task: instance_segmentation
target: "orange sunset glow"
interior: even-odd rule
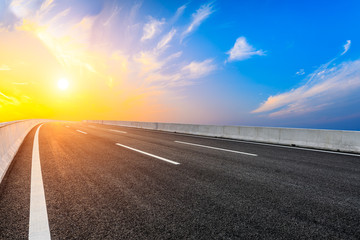
[[[359,117],[358,106],[360,66],[355,16],[357,7],[336,10],[346,6],[336,3],[327,3],[322,16],[317,9],[324,4],[313,4],[310,9],[307,4],[284,4],[284,11],[277,12],[281,7],[276,4],[268,12],[265,7],[259,13],[256,3],[230,1],[188,2],[159,1],[77,0],[10,0],[0,2],[0,122],[34,118],[62,120],[87,120],[91,119],[234,125],[315,128],[359,130]]]
[[[56,7],[52,1],[46,1],[37,9],[32,9],[30,5],[17,5],[15,0],[13,6],[9,8],[18,18],[16,24],[0,31],[0,68],[0,121],[9,121],[18,119],[43,118],[74,120],[80,120],[90,118],[154,120],[168,114],[166,104],[160,104],[161,98],[170,92],[160,86],[155,86],[150,82],[143,81],[143,79],[155,77],[154,69],[159,64],[155,58],[148,53],[142,52],[131,58],[118,49],[114,50],[106,46],[110,40],[110,35],[98,41],[94,31],[106,28],[104,21],[108,21],[106,25],[111,25],[111,20],[108,15],[109,7],[105,9],[103,13],[96,16],[78,16],[70,14],[70,10],[59,11],[55,14],[48,13]],[[103,27],[97,26],[100,21]]]

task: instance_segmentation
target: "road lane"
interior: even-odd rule
[[[131,129],[135,133],[146,134],[146,132],[162,134],[169,135],[184,136],[193,138],[206,139],[221,141],[227,142],[242,143],[246,145],[268,146],[272,148],[284,148],[303,151],[317,152],[324,153],[340,155],[360,157],[360,154],[343,152],[338,152],[327,150],[322,150],[313,148],[309,148],[294,146],[285,145],[269,143],[249,141],[243,140],[224,138],[217,137],[205,136],[190,134],[174,132],[163,131],[159,131],[150,129],[144,129],[129,127],[115,126],[96,124],[88,123],[84,123],[87,127],[96,128],[100,130],[110,130],[115,127],[122,129]]]
[[[256,146],[258,145],[230,142],[218,141],[211,139],[199,139],[186,136],[179,136],[158,132],[145,132],[140,129],[136,129],[126,128],[129,133],[126,137],[134,144],[148,145],[146,150],[160,152],[162,149],[170,152],[173,147],[176,148],[172,157],[189,155],[186,147],[175,146],[171,142],[175,140],[192,141],[198,140],[197,143],[242,151],[256,152],[261,156],[254,161],[250,158],[241,158],[241,162],[238,158],[232,158],[227,154],[221,154],[215,155],[214,162],[214,167],[223,167],[225,159],[228,165],[233,160],[232,166],[234,170],[241,165],[245,165],[241,167],[252,168],[251,172],[258,170],[265,170],[273,175],[275,173],[284,171],[292,177],[288,180],[310,181],[304,183],[311,185],[313,181],[317,181],[317,184],[322,184],[321,189],[327,190],[327,185],[334,187],[339,186],[338,190],[345,189],[342,183],[350,184],[352,189],[358,186],[354,179],[358,179],[359,175],[359,158],[351,156],[342,156],[326,153],[314,152],[310,152],[299,150],[277,148],[269,146]],[[212,158],[204,160],[206,158],[195,156],[188,164],[194,164],[206,161],[207,165]],[[116,142],[118,135],[109,135],[95,130],[94,134],[98,134],[102,137],[108,137],[112,136]],[[201,155],[211,153],[198,149],[191,151],[192,156],[197,153]],[[180,151],[181,150],[187,151],[187,153]]]
[[[174,141],[192,141],[195,143],[223,148],[228,148],[236,151],[255,152],[267,160],[263,163],[279,164],[293,166],[293,165],[305,167],[306,166],[308,171],[319,168],[328,168],[327,170],[335,172],[348,172],[354,169],[356,174],[360,156],[345,156],[343,157],[335,154],[323,152],[317,152],[305,151],[297,149],[280,148],[264,145],[255,145],[251,143],[226,141],[215,139],[201,138],[197,138],[197,136],[187,136],[164,132],[140,129],[101,125],[97,125],[96,132],[93,128],[93,134],[103,137],[109,137],[101,130],[111,128],[118,128],[122,130],[128,131],[127,137],[149,143],[161,144],[161,147],[166,147]],[[83,125],[84,129],[92,129],[86,127],[89,125]],[[114,139],[119,136],[114,133]]]
[[[135,146],[140,147],[143,151],[177,161],[176,159],[181,159],[182,160],[177,162],[186,162],[194,167],[198,167],[204,164],[210,165],[216,167],[223,162],[228,162],[235,166],[239,163],[239,159],[243,159],[247,161],[252,161],[252,156],[234,156],[220,152],[209,151],[208,149],[195,148],[191,149],[187,146],[179,146],[179,144],[174,142],[173,139],[165,138],[154,135],[145,135],[128,133],[125,135],[116,133],[109,131],[102,131],[99,129],[87,128],[78,124],[76,127],[88,132],[92,136],[120,143],[126,144],[133,147]],[[238,145],[233,150],[239,150]],[[208,157],[203,157],[208,155]]]
[[[150,202],[157,198],[152,195],[156,192],[158,187],[150,174],[157,171],[162,174],[167,174],[171,165],[158,161],[149,161],[148,157],[139,154],[116,146],[113,142],[89,135],[80,135],[70,130],[65,131],[61,128],[45,124],[43,134],[40,138],[41,152],[43,162],[43,173],[45,188],[48,204],[49,221],[53,238],[64,238],[69,237],[85,239],[98,239],[106,237],[114,239],[119,238],[147,238],[147,232],[151,232],[153,221],[158,221],[155,217]]]
[[[247,158],[232,158],[226,154],[214,155],[200,150],[189,153],[189,149],[171,146],[169,150],[176,153],[180,158],[183,168],[190,167],[186,169],[188,174],[193,173],[198,179],[209,174],[214,179],[220,179],[216,181],[209,181],[208,187],[220,183],[218,188],[224,188],[224,179],[234,178],[234,183],[225,185],[232,194],[242,188],[241,183],[245,182],[250,186],[254,185],[254,189],[246,189],[245,195],[251,194],[244,199],[250,199],[260,207],[266,205],[264,212],[269,210],[277,212],[281,209],[290,214],[292,220],[290,225],[299,224],[296,219],[305,219],[309,222],[322,223],[316,226],[314,232],[320,231],[326,235],[326,230],[345,229],[349,232],[358,232],[355,227],[357,223],[350,219],[359,219],[359,161],[357,157],[349,156],[340,156],[328,153],[312,152],[307,152],[300,150],[274,148],[270,146],[255,146],[250,144],[226,143],[209,139],[202,139],[200,143],[205,144],[217,142],[218,146],[244,149],[244,147],[249,149],[248,151],[256,149],[260,156],[254,161]],[[141,129],[119,128],[128,132],[128,140],[141,145],[153,144],[148,150],[158,151],[155,144],[163,150],[170,146],[169,142],[174,140],[174,135],[155,132],[142,131]],[[270,218],[283,223],[284,216],[280,215],[276,218]],[[347,216],[339,223],[336,216]],[[93,133],[106,137],[102,132],[97,131]],[[188,136],[182,136],[186,139],[195,139]],[[118,135],[110,135],[115,139]],[[315,228],[310,224],[307,228]],[[264,222],[264,226],[270,225]],[[175,135],[176,140],[180,137]]]
[[[44,125],[40,133],[40,150],[42,171],[51,232],[53,239],[71,238],[90,239],[108,238],[113,239],[180,239],[243,239],[247,238],[268,239],[330,239],[358,239],[360,232],[358,225],[360,221],[360,165],[358,157],[281,148],[234,142],[227,142],[214,139],[205,139],[138,129],[97,125],[91,128],[86,124],[71,123],[67,129],[64,124],[50,123]],[[182,163],[177,166],[162,161],[150,160],[148,156],[116,146],[116,142]],[[180,141],[258,154],[256,157],[218,151],[211,149],[190,147],[173,141]],[[77,129],[89,134],[78,134]],[[126,134],[108,129],[127,132]]]

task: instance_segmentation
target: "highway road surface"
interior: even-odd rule
[[[140,129],[93,124],[58,122],[35,127],[27,136],[0,187],[0,239],[121,239],[360,239],[360,157],[354,154],[344,154],[230,140]]]

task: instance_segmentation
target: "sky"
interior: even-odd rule
[[[239,1],[222,0],[206,1],[178,1],[152,0],[134,1],[106,0],[1,0],[0,5],[0,122],[24,119],[39,118],[66,120],[79,120],[92,119],[254,126],[355,130],[360,130],[360,1],[355,0],[333,1],[273,1],[269,0]],[[59,81],[68,82],[68,88],[59,88]]]

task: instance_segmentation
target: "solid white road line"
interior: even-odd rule
[[[174,161],[161,157],[145,152],[128,146],[118,143],[116,143],[116,145],[132,150],[143,154],[146,155],[156,158],[160,160],[165,161],[169,163],[176,164],[174,165],[179,165],[180,163]]]
[[[126,133],[128,132],[118,130],[108,129],[110,131],[121,133]]]
[[[80,130],[75,130],[78,132],[82,133],[83,134],[87,134],[87,133]]]
[[[207,148],[217,150],[225,151],[235,153],[247,155],[252,156],[257,156],[259,155],[255,154],[243,152],[232,150],[220,148],[214,147],[203,145],[191,143],[179,141],[175,141],[173,142],[184,144],[195,146]]]
[[[29,239],[51,239],[47,211],[44,189],[42,177],[40,160],[39,147],[39,130],[43,124],[38,127],[35,136],[33,146],[32,160],[31,177],[31,185],[30,208],[29,231]]]

